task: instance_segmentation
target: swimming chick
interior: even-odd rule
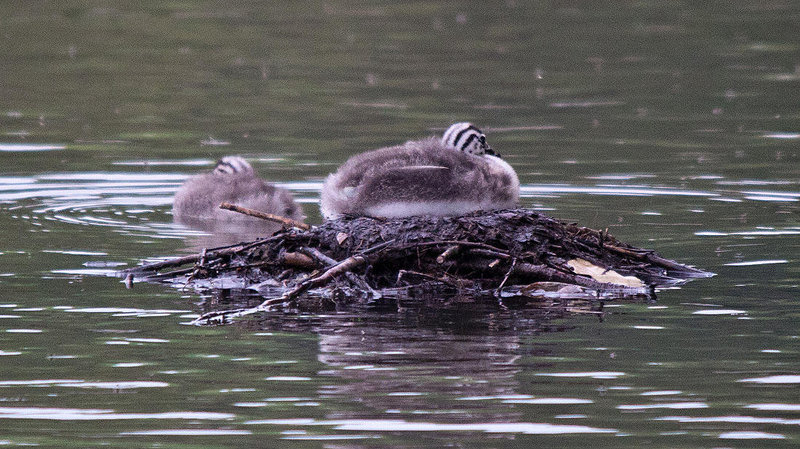
[[[337,172],[329,175],[324,183],[321,195],[321,212],[324,218],[333,219],[346,215],[362,215],[392,218],[419,215],[460,215],[480,210],[490,210],[516,207],[519,199],[519,182],[515,171],[486,142],[485,135],[474,125],[464,122],[452,125],[441,138],[435,137],[410,141],[401,145],[383,148],[353,156],[340,167]]]
[[[263,220],[218,208],[221,202],[230,202],[248,208],[286,217],[301,221],[303,217],[302,209],[294,200],[290,192],[285,189],[277,187],[259,178],[250,164],[239,156],[227,156],[220,159],[212,172],[195,176],[186,181],[175,195],[173,205],[173,215],[176,222],[206,229],[219,229],[220,225],[247,222],[266,224]]]

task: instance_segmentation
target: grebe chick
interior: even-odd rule
[[[333,219],[346,215],[362,215],[391,218],[421,215],[461,215],[480,210],[490,210],[516,207],[519,199],[519,181],[514,169],[489,147],[484,134],[474,125],[465,122],[451,125],[443,136],[410,141],[404,144],[375,150],[353,156],[325,180],[321,195],[321,212],[324,218]]]
[[[250,164],[239,156],[227,156],[220,159],[212,172],[195,176],[187,180],[175,195],[173,205],[173,215],[176,222],[206,229],[222,229],[218,225],[228,223],[239,223],[265,224],[269,222],[219,208],[220,203],[229,202],[260,211],[290,218],[301,221],[304,217],[301,208],[294,200],[288,190],[277,187],[259,178]]]

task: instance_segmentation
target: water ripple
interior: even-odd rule
[[[719,435],[719,439],[783,439],[787,438],[784,435],[780,434],[762,432],[750,431],[734,431],[730,432],[726,432]]]
[[[511,399],[502,401],[503,403],[510,404],[523,404],[546,405],[565,405],[588,404],[594,403],[594,400],[575,398],[563,398],[554,397],[550,398],[519,399]]]
[[[538,373],[535,375],[540,376],[561,377],[568,378],[582,378],[586,377],[596,379],[615,379],[626,374],[623,372],[598,371],[600,372],[572,372],[550,373]]]
[[[620,186],[616,185],[588,187],[565,185],[525,185],[521,187],[521,196],[562,193],[580,193],[596,195],[627,196],[677,196],[706,197],[711,198],[720,196],[720,194],[706,191],[657,188],[638,186]]]
[[[765,384],[800,384],[800,375],[773,375],[775,376],[770,376],[754,378],[749,378],[738,380],[738,382],[756,383]]]
[[[617,433],[615,429],[598,428],[578,425],[560,425],[545,423],[516,422],[480,423],[442,423],[398,420],[364,419],[318,421],[313,419],[278,419],[276,420],[255,420],[246,422],[246,424],[257,425],[265,424],[270,425],[313,426],[332,426],[335,430],[358,431],[416,432],[439,432],[472,431],[491,433],[514,433],[544,435],[593,433]]]
[[[671,403],[664,403],[628,405],[620,405],[615,408],[620,410],[637,410],[660,409],[694,409],[709,408],[708,404],[701,402],[675,402]]]
[[[28,152],[47,151],[62,150],[66,149],[66,145],[50,144],[33,144],[25,143],[27,144],[15,143],[0,143],[0,151],[7,152]]]
[[[170,386],[167,382],[153,381],[121,381],[99,382],[92,382],[81,380],[38,379],[36,380],[8,380],[0,381],[0,386],[25,386],[48,387],[63,387],[80,388],[99,389],[120,390],[144,388],[161,388]]]
[[[23,207],[31,213],[16,213],[11,217],[33,221],[49,220],[76,225],[109,227],[153,238],[182,239],[199,233],[174,224],[166,213],[171,204],[174,193],[190,175],[181,173],[77,172],[44,174],[28,177],[0,177],[0,202],[10,203],[35,202]],[[726,180],[713,177],[712,181],[721,186],[740,186],[742,190],[724,191],[650,186],[646,184],[626,185],[624,181],[635,179],[650,179],[656,175],[644,173],[607,173],[587,178],[602,181],[623,181],[619,183],[582,186],[570,184],[526,184],[521,187],[521,197],[555,197],[572,194],[583,195],[661,197],[694,197],[717,201],[737,202],[748,201],[790,203],[800,201],[800,192],[783,192],[772,190],[752,190],[753,185],[775,185],[756,180]],[[298,194],[297,202],[317,205],[322,183],[317,180],[275,183]],[[154,165],[173,161],[127,161],[117,165],[133,164]],[[209,165],[209,160],[187,160],[184,165]],[[11,210],[21,210],[18,206]],[[706,233],[697,235],[713,235]]]
[[[120,432],[119,435],[126,436],[222,436],[245,435],[249,435],[253,432],[245,430],[221,429],[178,429],[150,430],[138,431]]]
[[[785,411],[800,412],[800,404],[769,403],[763,403],[759,404],[751,404],[744,407],[748,408],[765,411]]]
[[[174,194],[180,186],[191,175],[178,173],[82,172],[45,174],[29,177],[0,177],[0,202],[15,204],[9,210],[18,211],[11,214],[12,218],[32,221],[45,220],[78,225],[110,227],[153,238],[173,238],[180,239],[204,233],[172,224],[172,218],[165,213],[172,204]],[[296,192],[311,191],[318,192],[321,188],[321,183],[298,182],[275,184]],[[301,203],[316,202],[316,199],[298,198]],[[20,207],[18,203],[26,204]]]
[[[683,423],[724,423],[747,424],[769,424],[792,425],[800,425],[800,419],[790,419],[775,417],[757,417],[736,415],[730,416],[693,417],[687,416],[668,416],[653,418],[653,420],[660,421],[671,421]]]
[[[42,407],[0,407],[0,419],[32,419],[43,420],[76,421],[121,420],[135,420],[148,419],[171,420],[177,419],[192,420],[232,420],[236,415],[225,413],[182,411],[178,412],[148,413],[118,413],[113,410],[99,409],[46,408]]]
[[[760,260],[737,262],[729,263],[725,263],[724,266],[732,266],[736,267],[747,266],[747,267],[752,266],[766,265],[783,264],[790,262],[784,259],[776,259],[774,260]]]

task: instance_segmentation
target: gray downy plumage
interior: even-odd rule
[[[475,127],[467,123],[459,123],[452,126],[443,138],[432,137],[363,153],[352,157],[341,166],[336,173],[329,175],[324,184],[321,197],[321,212],[327,220],[350,214],[386,217],[398,217],[418,215],[459,215],[479,210],[488,210],[517,207],[519,199],[519,182],[515,171],[485,144],[485,136]],[[473,134],[471,139],[463,134],[456,138],[460,129]]]
[[[248,162],[237,156],[229,156],[221,159],[212,172],[195,176],[186,181],[175,195],[173,205],[174,219],[180,223],[207,229],[221,223],[265,222],[262,220],[219,208],[220,203],[229,202],[251,209],[299,220],[304,218],[301,207],[295,202],[290,192],[285,189],[277,187],[259,178]]]

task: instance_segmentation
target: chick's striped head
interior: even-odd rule
[[[485,134],[479,128],[468,122],[462,122],[451,125],[445,132],[442,138],[442,144],[448,147],[474,155],[490,155],[500,157],[487,143]]]
[[[231,175],[235,174],[250,175],[254,173],[252,166],[244,159],[238,156],[225,156],[218,161],[213,171],[215,174],[222,175]]]

